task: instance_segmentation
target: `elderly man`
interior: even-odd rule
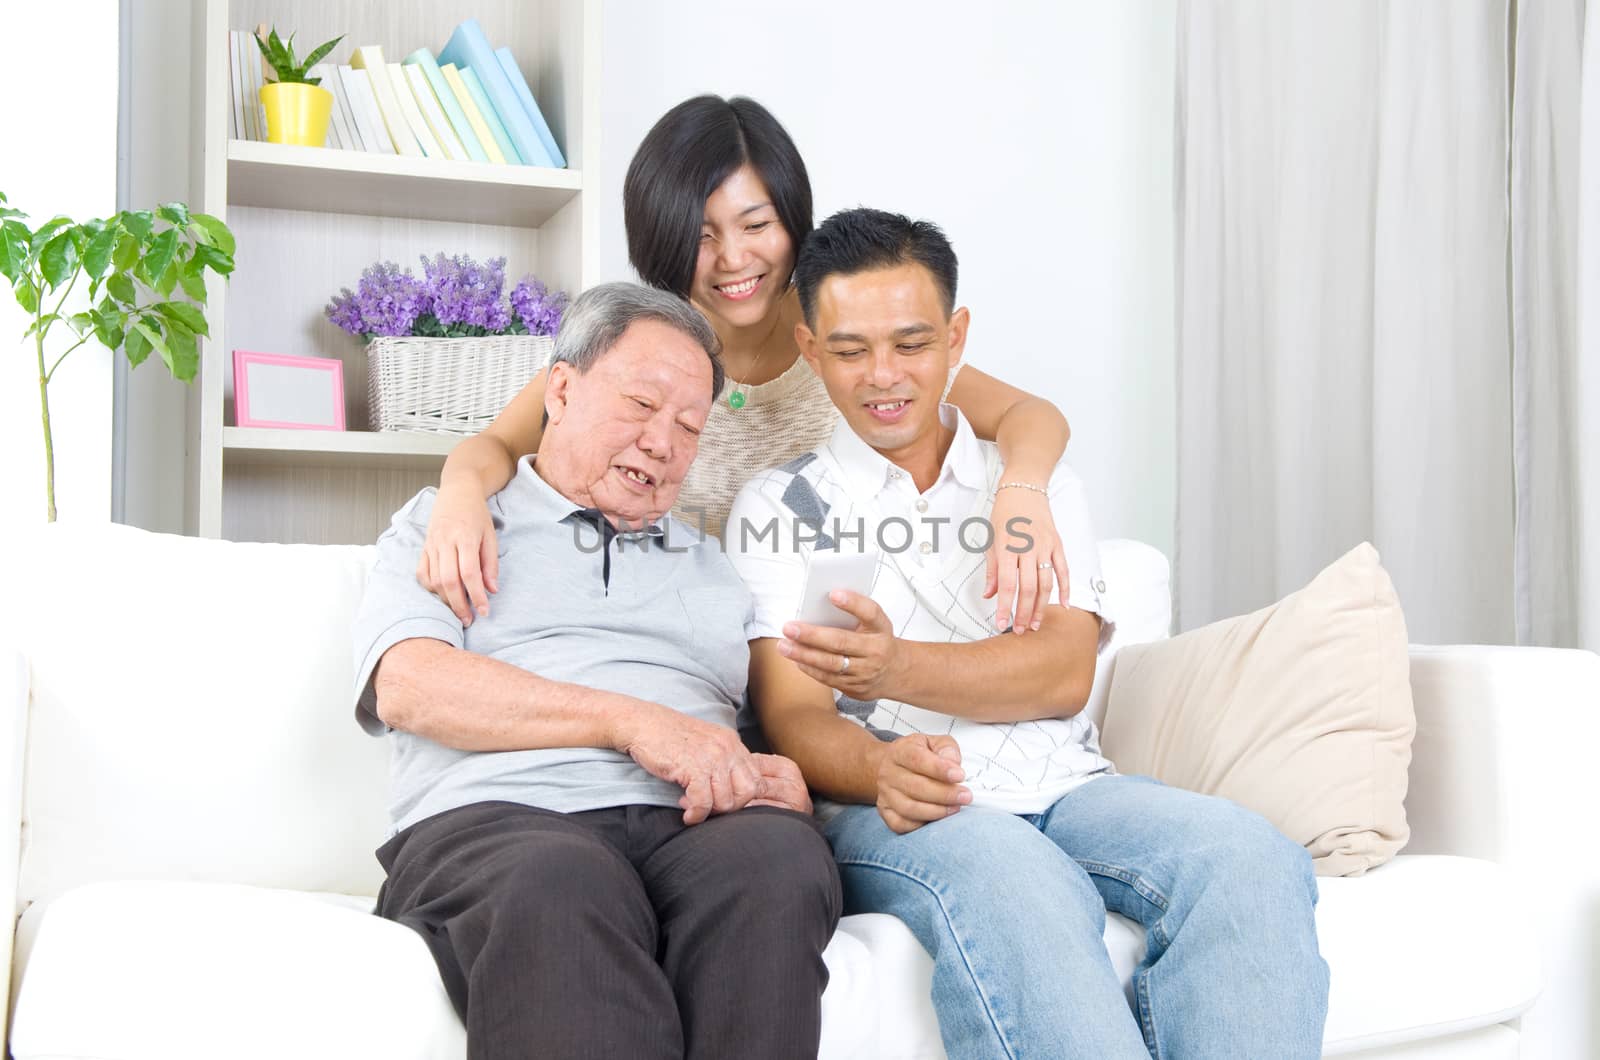
[[[821,955],[840,913],[839,880],[798,770],[787,758],[748,753],[734,733],[735,711],[745,692],[752,600],[716,543],[667,517],[722,379],[715,335],[698,312],[674,297],[630,284],[607,284],[584,293],[570,308],[558,338],[545,401],[548,419],[541,449],[490,502],[503,559],[497,607],[467,628],[414,577],[435,491],[427,488],[397,513],[384,536],[356,624],[357,718],[369,733],[392,733],[391,810],[396,833],[377,853],[387,873],[377,912],[420,933],[467,1028],[469,1057],[814,1057],[826,974]]]

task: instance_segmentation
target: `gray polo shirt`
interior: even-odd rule
[[[371,676],[384,652],[406,638],[430,638],[507,662],[546,678],[635,696],[731,729],[746,689],[753,600],[715,540],[669,517],[656,534],[618,535],[602,548],[600,531],[576,513],[579,505],[561,495],[534,471],[532,458],[524,458],[510,484],[488,502],[498,537],[500,589],[490,601],[491,614],[464,628],[448,606],[418,583],[415,574],[436,490],[426,488],[396,514],[378,542],[378,559],[355,619],[356,718],[370,734],[390,733],[391,755],[390,812],[395,832],[442,811],[482,801],[507,801],[565,813],[633,804],[677,806],[681,787],[653,777],[624,754],[602,748],[564,748],[503,752],[461,752],[399,730],[387,730],[377,715]]]

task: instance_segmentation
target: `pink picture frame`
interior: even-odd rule
[[[239,427],[345,431],[343,364],[339,359],[234,350],[233,354],[235,421]]]

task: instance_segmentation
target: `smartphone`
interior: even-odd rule
[[[869,596],[880,555],[876,552],[859,553],[819,552],[811,554],[796,620],[808,624],[850,630],[859,625],[856,618],[829,601],[829,593],[836,590],[846,590]]]

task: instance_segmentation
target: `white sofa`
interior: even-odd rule
[[[387,750],[351,720],[348,626],[373,554],[371,548],[242,544],[154,535],[116,526],[56,526],[41,534],[6,610],[20,651],[7,665],[12,715],[0,729],[0,760],[13,763],[0,808],[0,853],[20,856],[0,870],[20,917],[11,959],[10,1047],[16,1060],[219,1060],[223,1058],[462,1058],[465,1039],[422,943],[406,929],[367,915],[382,874],[371,852],[384,839]],[[1405,855],[1360,879],[1322,879],[1317,925],[1333,981],[1325,1053],[1387,1059],[1596,1056],[1600,1036],[1591,1006],[1600,923],[1600,868],[1589,818],[1599,805],[1594,756],[1600,745],[1600,657],[1576,651],[1416,647],[1411,656],[1419,725],[1408,805],[1414,837]],[[829,948],[822,1056],[829,1058],[942,1057],[928,992],[932,965],[903,926],[889,917],[848,917]],[[1122,642],[1164,636],[1170,612],[1165,558],[1136,542],[1105,542],[1101,548]],[[1113,916],[1106,943],[1126,976],[1143,947],[1139,930]]]

